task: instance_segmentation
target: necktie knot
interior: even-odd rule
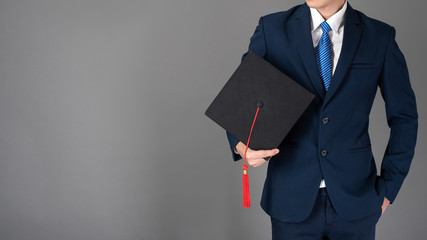
[[[320,24],[320,25],[322,29],[323,33],[329,33],[329,32],[331,29],[330,25],[325,21]]]

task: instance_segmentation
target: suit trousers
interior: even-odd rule
[[[354,240],[375,240],[375,231],[376,225],[382,213],[381,207],[375,213],[361,219],[350,221],[344,220],[338,216],[328,196],[326,188],[319,188],[319,190],[315,204],[309,217],[303,221],[298,223],[286,222],[271,217],[272,227],[272,239],[275,240]]]

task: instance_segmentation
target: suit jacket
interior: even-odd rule
[[[393,202],[409,170],[414,153],[417,135],[418,119],[415,96],[410,84],[408,71],[404,57],[395,41],[395,31],[393,27],[368,17],[348,5],[344,20],[344,36],[341,54],[328,90],[326,93],[317,67],[311,35],[310,12],[308,5],[303,4],[286,11],[270,14],[260,18],[259,24],[250,40],[249,49],[261,56],[310,91],[316,95],[314,100],[279,146],[280,152],[268,162],[268,169],[262,196],[261,206],[268,215],[281,220],[291,222],[300,222],[309,216],[314,205],[320,182],[324,177],[330,199],[339,216],[347,220],[360,219],[379,210],[385,197]],[[380,175],[378,177],[368,132],[369,116],[378,86],[385,103],[387,123],[391,130],[389,141],[382,160]],[[228,137],[234,160],[242,159],[232,151],[239,141],[227,131]]]

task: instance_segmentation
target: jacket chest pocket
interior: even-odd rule
[[[350,66],[351,69],[372,69],[376,67],[375,63],[371,62],[353,62]]]

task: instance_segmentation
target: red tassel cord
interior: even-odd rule
[[[243,193],[243,208],[249,208],[250,206],[250,200],[249,181],[248,173],[247,171],[248,169],[246,157],[246,153],[248,148],[251,136],[256,119],[259,111],[260,107],[258,107],[254,118],[250,132],[246,146],[246,148],[244,154],[243,177],[242,175]]]

